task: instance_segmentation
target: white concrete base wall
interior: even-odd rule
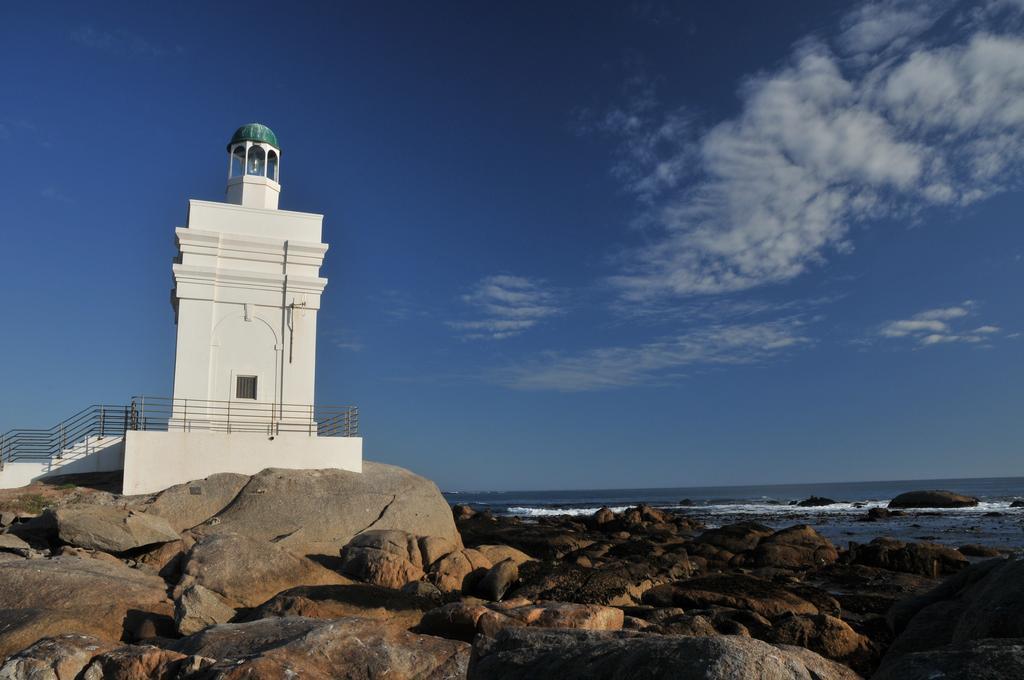
[[[203,431],[128,431],[125,443],[123,493],[127,495],[153,493],[174,485],[207,477],[216,473],[230,472],[251,475],[267,468],[306,469],[334,468],[362,472],[362,437],[318,437],[295,433],[282,434],[272,439],[261,433],[227,433]]]
[[[51,476],[116,471],[122,469],[124,448],[122,437],[92,437],[65,450],[61,458],[54,458],[44,461],[19,461],[6,463],[0,473],[0,488],[15,488],[27,485],[36,480]]]

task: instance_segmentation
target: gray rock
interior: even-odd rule
[[[996,558],[970,566],[926,594],[897,603],[890,611],[887,618],[892,629],[899,634],[881,663],[885,669],[898,658],[907,654],[937,650],[949,644],[965,643],[973,640],[997,638],[1024,638],[1024,560]]]
[[[26,542],[17,536],[5,533],[0,535],[0,551],[12,552],[27,557],[32,550],[31,546]]]
[[[223,598],[199,584],[186,587],[175,601],[175,621],[178,631],[182,635],[189,635],[200,631],[212,625],[229,622],[235,615],[235,610],[226,603]]]
[[[438,536],[462,545],[450,508],[433,482],[399,467],[365,461],[362,473],[339,470],[295,470],[267,469],[252,477],[227,508],[217,515],[218,525],[204,528],[207,532],[232,532],[263,541],[273,541],[297,555],[335,555],[358,534],[373,529],[397,529],[418,536]]]
[[[923,490],[903,493],[892,499],[888,505],[889,508],[948,508],[969,507],[978,506],[978,499],[949,491],[935,490]]]
[[[644,678],[648,680],[733,680],[737,678],[756,678],[762,680],[855,680],[860,677],[851,670],[805,650],[798,653],[753,639],[734,636],[700,637],[681,637],[619,631],[548,630],[529,628],[506,628],[492,638],[478,637],[468,676],[469,680],[513,680],[556,677],[562,680],[624,680],[628,678]]]
[[[374,548],[348,545],[342,550],[340,570],[345,575],[362,582],[398,590],[409,583],[423,579],[424,571],[401,555],[394,552]]]
[[[115,552],[122,552],[146,546],[179,540],[179,536],[163,518],[117,507],[94,505],[78,505],[47,511],[56,523],[58,536],[62,542],[84,548]]]
[[[379,620],[348,617],[328,621],[296,617],[266,619],[245,623],[219,625],[174,643],[172,647],[179,652],[218,659],[217,663],[207,670],[208,675],[223,680],[243,678],[280,678],[291,677],[366,680],[381,678],[393,680],[465,678],[471,647],[465,643],[412,633]]]
[[[218,473],[206,478],[173,486],[152,496],[139,498],[133,501],[130,507],[166,519],[174,530],[180,532],[200,525],[219,513],[230,504],[250,480],[251,476],[232,473]]]
[[[477,592],[480,596],[493,601],[499,601],[513,584],[518,580],[518,567],[514,559],[509,558],[502,561],[492,567],[481,580],[477,586]]]

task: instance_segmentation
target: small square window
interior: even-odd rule
[[[236,376],[236,399],[248,399],[255,400],[257,397],[257,376]]]

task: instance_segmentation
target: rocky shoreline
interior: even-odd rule
[[[950,546],[885,537],[839,546],[807,524],[773,528],[754,520],[707,527],[684,507],[674,512],[642,505],[617,513],[605,508],[590,516],[551,516],[529,521],[447,504],[433,483],[399,468],[367,462],[366,472],[266,470],[254,476],[217,475],[146,497],[123,497],[87,487],[49,484],[19,493],[44,499],[20,510],[0,495],[0,679],[190,678],[758,678],[883,679],[1024,677],[1024,561],[983,545]]]

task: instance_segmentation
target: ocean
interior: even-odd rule
[[[1024,498],[1024,477],[1007,478],[975,478],[777,485],[584,490],[445,492],[446,499],[453,504],[467,504],[477,509],[488,508],[496,514],[535,518],[554,515],[590,515],[605,505],[617,512],[642,503],[690,515],[711,527],[747,520],[755,520],[776,528],[807,523],[838,544],[850,541],[866,542],[877,536],[890,536],[906,540],[927,540],[954,546],[975,543],[1008,549],[1024,549],[1024,508],[1010,508],[1011,502]],[[875,522],[863,522],[868,509],[885,506],[899,493],[923,489],[944,489],[979,498],[979,505],[971,508],[910,511],[906,516]],[[826,497],[838,502],[832,505],[806,508],[789,504],[812,496]]]

